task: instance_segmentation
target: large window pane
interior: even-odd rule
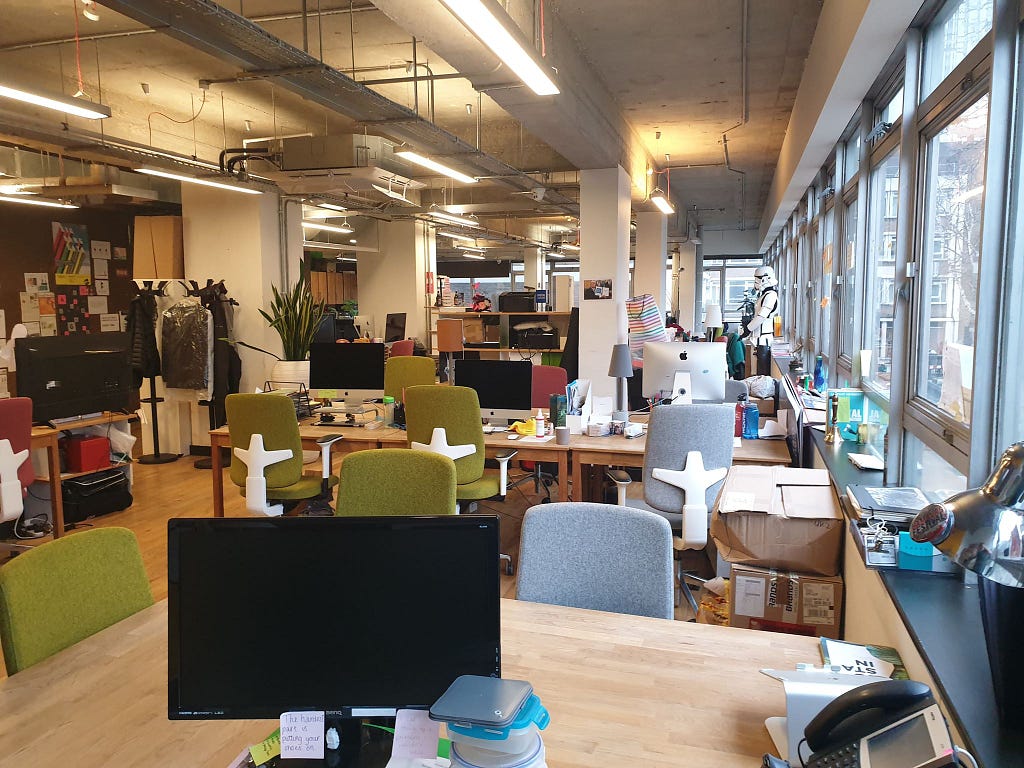
[[[934,403],[959,421],[969,424],[977,309],[977,281],[981,241],[988,102],[987,95],[968,108],[927,143],[927,178],[923,270],[921,278],[921,328],[928,331],[921,338],[917,394]]]
[[[721,283],[722,271],[719,269],[709,270],[705,267],[703,274],[702,304],[700,310],[701,316],[709,304],[721,304]]]
[[[839,257],[841,261],[840,269],[843,275],[843,284],[841,332],[841,352],[852,360],[859,346],[859,340],[856,328],[856,310],[858,297],[857,293],[858,285],[856,265],[857,232],[858,220],[858,200],[851,200],[845,210],[843,226],[843,241]]]
[[[848,138],[844,146],[844,177],[843,181],[844,185],[859,171],[861,139],[859,133]]]
[[[899,152],[896,148],[870,172],[867,267],[864,334],[865,348],[871,350],[870,368],[866,378],[887,394],[889,390],[893,345],[894,290],[899,184]]]
[[[922,98],[930,94],[935,88],[965,57],[990,30],[993,16],[993,0],[949,0],[925,32],[925,47]]]
[[[933,501],[941,500],[967,489],[967,478],[955,468],[911,433],[907,432],[905,440],[903,484],[922,488]]]
[[[893,125],[902,115],[904,102],[904,92],[902,87],[898,91],[881,110],[880,117],[882,121]]]
[[[819,295],[820,315],[820,334],[818,346],[819,351],[831,360],[830,336],[831,330],[832,296],[835,269],[833,240],[834,234],[835,208],[831,208],[825,213],[822,233],[823,245],[821,256],[821,279]]]

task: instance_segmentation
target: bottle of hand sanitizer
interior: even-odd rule
[[[538,437],[543,437],[546,433],[546,420],[542,409],[538,408],[535,418],[535,435]]]

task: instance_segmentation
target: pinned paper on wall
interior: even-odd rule
[[[20,292],[21,316],[22,323],[33,322],[38,322],[40,316],[39,307],[38,293],[34,293]]]
[[[428,710],[419,710],[404,709],[397,711],[391,758],[432,758],[437,756],[439,726],[438,722],[430,720]]]
[[[108,313],[108,301],[106,296],[88,296],[88,313],[91,315],[100,315]]]
[[[26,292],[31,293],[46,292],[50,292],[49,275],[46,273],[24,273],[25,287]]]
[[[113,259],[116,260],[123,261],[127,260],[127,249],[124,247],[119,247],[115,246],[112,250],[113,250]]]
[[[45,315],[40,318],[40,336],[57,336],[57,320],[56,316],[50,315]]]
[[[10,397],[10,393],[8,387],[8,369],[4,368],[0,370],[0,399],[5,399]]]
[[[95,249],[96,243],[94,243],[93,272],[94,281],[100,278],[109,278],[109,262],[107,258],[97,258],[95,254]]]
[[[6,328],[6,319],[5,310],[0,309],[0,338],[6,339],[7,335]]]
[[[280,730],[281,758],[323,759],[325,752],[325,713],[321,711],[299,712],[283,712],[280,718]]]
[[[120,315],[115,313],[100,314],[100,332],[115,332],[120,331],[121,328]]]
[[[47,292],[45,293],[41,292],[37,294],[39,312],[40,316],[52,316],[56,314],[56,305],[55,294]]]
[[[93,260],[104,259],[102,260],[107,260],[111,258],[111,243],[108,241],[92,241],[91,248],[91,255]]]
[[[31,321],[29,322],[23,322],[27,330],[28,336],[41,336],[41,326],[39,321]]]
[[[99,279],[95,280],[94,287],[97,296],[108,296],[110,288],[109,285],[109,279]]]

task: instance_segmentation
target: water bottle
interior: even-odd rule
[[[745,394],[740,394],[737,399],[737,403],[735,407],[734,430],[734,437],[743,437],[744,414],[747,397]]]
[[[756,404],[748,401],[744,406],[743,425],[743,433],[742,437],[745,439],[759,439],[759,411]]]
[[[395,398],[391,396],[386,396],[383,398],[384,410],[384,417],[383,417],[385,426],[392,426],[395,422]]]
[[[825,379],[823,358],[820,354],[816,356],[813,378],[813,388],[819,392],[823,391],[825,384]]]
[[[546,420],[542,409],[538,408],[535,418],[535,435],[538,437],[543,437],[546,433]]]

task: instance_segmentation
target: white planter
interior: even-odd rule
[[[278,383],[303,383],[308,389],[309,383],[309,361],[286,361],[280,360],[274,363],[271,373],[271,381]]]

